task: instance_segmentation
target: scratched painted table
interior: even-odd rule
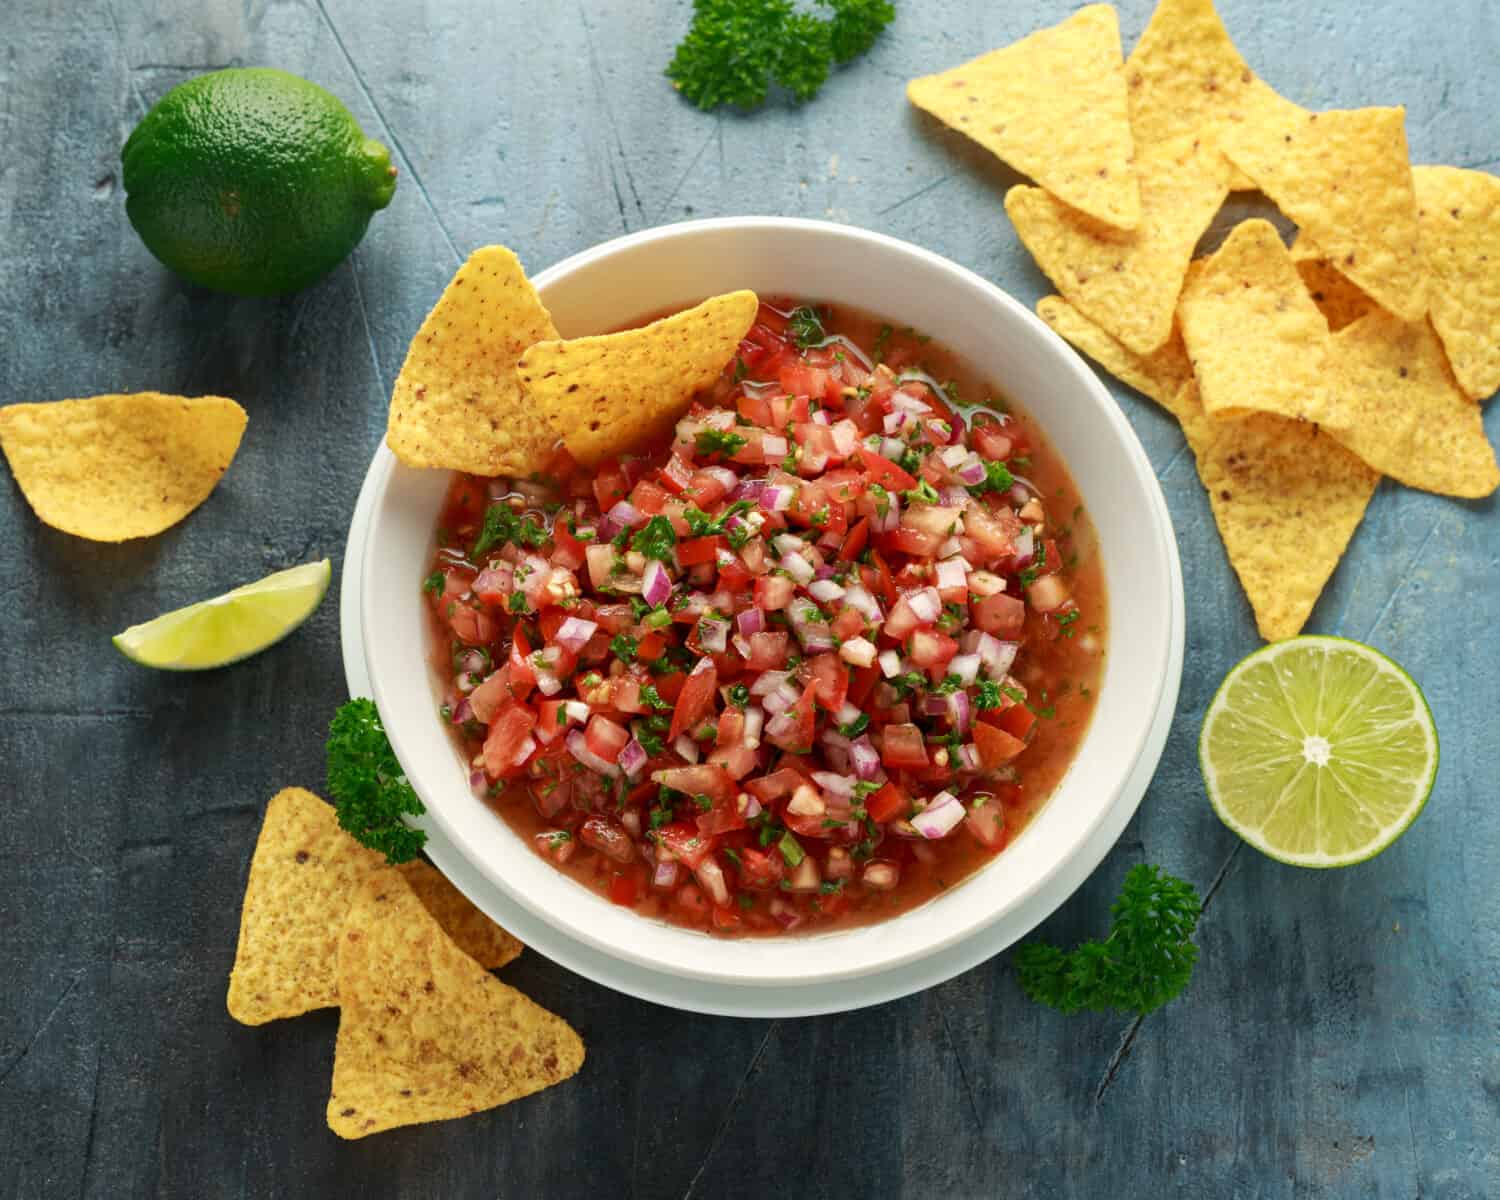
[[[320,730],[343,694],[333,602],[282,646],[230,671],[181,678],[132,668],[105,643],[122,626],[289,564],[340,553],[347,521],[406,343],[460,256],[503,239],[534,269],[623,231],[694,216],[768,211],[856,223],[924,243],[1034,301],[1045,286],[1000,211],[1011,176],[906,108],[901,82],[1063,17],[1065,0],[903,3],[901,19],[865,62],[836,76],[815,105],[704,116],[681,103],[658,74],[690,7],[679,3],[269,3],[10,0],[0,21],[0,402],[151,388],[235,395],[252,414],[241,456],[215,496],[184,524],[149,542],[94,546],[38,526],[7,476],[0,484],[0,806],[0,1193],[13,1196],[421,1195],[594,1196],[1500,1196],[1500,740],[1499,736],[1500,519],[1492,502],[1464,504],[1382,485],[1311,626],[1375,642],[1425,683],[1446,748],[1433,803],[1408,837],[1376,862],[1332,875],[1286,869],[1241,848],[1206,807],[1193,751],[1199,716],[1224,670],[1257,643],[1178,430],[1144,401],[1115,388],[1164,481],[1189,585],[1189,653],[1177,727],[1141,812],[1094,878],[1044,928],[1067,941],[1097,932],[1125,870],[1145,858],[1195,881],[1207,895],[1198,978],[1185,998],[1141,1023],[1109,1015],[1062,1018],[1026,1003],[1003,956],[924,995],[845,1017],[764,1023],[684,1016],[613,994],[528,954],[507,975],[584,1032],[590,1060],[578,1080],[488,1116],[341,1144],[322,1125],[336,1019],[332,1011],[251,1031],[229,1022],[222,1005],[244,873],[264,802],[282,784],[322,782]],[[147,105],[190,74],[228,64],[275,64],[327,84],[394,153],[402,185],[351,260],[314,289],[280,301],[230,299],[188,289],[161,271],[126,225],[117,148]],[[1223,13],[1251,62],[1280,90],[1314,107],[1405,102],[1416,159],[1497,168],[1500,14],[1490,0],[1456,0],[1435,20],[1425,0],[1222,0]],[[1120,5],[1127,45],[1146,22],[1147,0]]]

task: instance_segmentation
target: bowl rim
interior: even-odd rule
[[[589,922],[571,920],[567,905],[549,907],[505,879],[498,864],[472,851],[464,834],[422,788],[421,772],[410,769],[421,762],[396,723],[387,729],[398,758],[428,805],[428,818],[447,842],[493,886],[541,922],[607,957],[622,959],[642,969],[682,979],[747,987],[779,987],[840,982],[900,970],[982,933],[1011,915],[1029,908],[1083,850],[1125,799],[1132,815],[1144,793],[1124,796],[1148,750],[1152,755],[1147,783],[1163,748],[1151,745],[1163,705],[1174,706],[1180,682],[1180,654],[1173,654],[1183,637],[1182,623],[1173,616],[1182,610],[1181,579],[1174,530],[1160,485],[1129,422],[1090,368],[1024,304],[972,271],[936,253],[881,233],[827,222],[778,217],[725,217],[675,223],[621,236],[571,255],[533,278],[540,293],[588,265],[663,240],[723,232],[800,232],[882,247],[957,277],[955,285],[976,288],[1051,352],[1058,366],[1091,401],[1094,413],[1109,424],[1124,455],[1131,487],[1141,489],[1172,602],[1163,618],[1167,625],[1147,710],[1152,714],[1118,758],[1124,765],[1109,775],[1109,800],[1078,827],[1029,884],[987,912],[979,912],[930,939],[916,940],[904,950],[843,966],[832,953],[818,969],[759,969],[746,976],[745,967],[700,966],[692,959],[710,935],[651,920],[648,925],[684,946],[680,960],[673,963],[637,950],[630,942],[598,934]],[[361,619],[364,660],[377,704],[385,697],[381,679],[369,573],[378,556],[369,552],[379,537],[382,502],[400,465],[382,442],[365,481],[373,500],[362,550]],[[753,939],[758,943],[785,946],[834,943],[873,928],[887,927],[926,907],[921,906],[874,925],[784,938]],[[1076,883],[1035,919],[1040,921],[1076,887]],[[577,882],[555,872],[559,885],[582,888]],[[1091,726],[1078,750],[1094,735]]]

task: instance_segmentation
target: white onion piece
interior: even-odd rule
[[[975,653],[957,655],[949,663],[947,668],[948,672],[959,677],[962,684],[966,686],[975,682],[981,665],[980,655]]]
[[[843,642],[839,649],[839,657],[852,665],[863,668],[868,667],[875,661],[877,652],[876,645],[860,635]]]
[[[878,654],[878,659],[882,673],[887,678],[893,678],[901,673],[901,662],[899,654],[894,649],[888,649]]]
[[[914,615],[922,622],[931,622],[936,620],[942,611],[941,599],[936,589],[929,587],[909,594],[905,598]]]
[[[693,764],[699,763],[701,757],[700,750],[696,742],[686,734],[681,734],[673,743],[673,750],[686,761]]]
[[[911,818],[911,824],[924,838],[939,839],[946,836],[962,822],[966,815],[964,808],[952,793],[945,791],[934,798],[929,806]]]

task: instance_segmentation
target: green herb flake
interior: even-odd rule
[[[651,518],[645,526],[635,533],[630,542],[631,549],[640,553],[649,559],[667,562],[677,541],[675,532],[670,522],[666,517],[658,515]]]

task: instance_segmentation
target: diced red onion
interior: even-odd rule
[[[967,574],[962,559],[946,559],[936,564],[936,586],[941,590],[960,588],[965,588],[967,584]]]
[[[780,566],[800,584],[806,584],[812,581],[816,570],[801,553],[791,552],[783,555]]]
[[[954,444],[943,449],[938,455],[941,462],[951,469],[957,468],[963,462],[970,452],[961,444]]]
[[[660,861],[655,865],[652,876],[652,886],[657,889],[668,890],[674,889],[677,884],[680,867],[677,861],[673,860]]]
[[[849,607],[853,608],[868,620],[873,622],[879,620],[881,616],[880,607],[871,593],[861,585],[856,584],[847,588],[842,598]]]
[[[791,507],[795,494],[795,487],[785,484],[767,484],[762,490],[758,502],[761,508],[769,512],[781,512]]]
[[[814,423],[825,426],[830,425],[831,419],[826,410],[820,408],[810,414],[810,420]]]
[[[766,625],[765,613],[757,608],[751,607],[742,611],[737,615],[736,622],[739,633],[746,636],[765,631]]]
[[[795,701],[787,699],[779,689],[770,692],[763,697],[763,705],[765,712],[775,717],[785,712]]]
[[[903,391],[896,391],[891,395],[890,400],[892,407],[897,410],[921,415],[931,411],[930,405],[923,401]]]
[[[985,482],[987,475],[987,471],[984,462],[977,454],[970,452],[955,470],[956,477],[966,486],[976,486]]]
[[[853,795],[854,782],[847,777],[824,771],[812,772],[812,780],[832,795],[846,798]]]
[[[815,571],[815,580],[823,580],[832,579],[836,573],[835,567],[826,563],[817,567]],[[820,545],[824,539],[820,539]]]
[[[620,500],[604,515],[600,527],[601,535],[606,538],[611,538],[623,529],[630,528],[641,521],[641,512],[627,500]]]
[[[611,777],[618,777],[621,769],[614,763],[609,762],[589,749],[584,734],[581,730],[571,730],[565,740],[565,745],[570,754],[579,762],[597,773]]]
[[[557,675],[549,671],[535,669],[537,689],[547,696],[554,696],[562,690],[562,681]]]
[[[730,627],[728,621],[722,618],[705,616],[697,623],[697,634],[700,645],[710,653],[723,653],[727,648],[727,641]]]
[[[488,788],[488,780],[485,771],[481,769],[476,769],[471,772],[469,779],[472,790],[478,795],[482,797]]]
[[[943,695],[929,694],[922,699],[921,710],[925,716],[934,717],[941,717],[946,715],[948,711],[947,697]]]
[[[951,485],[942,488],[939,492],[941,506],[963,508],[969,499],[967,491],[962,487]]]
[[[986,663],[986,672],[992,679],[999,680],[1004,678],[1010,671],[1019,653],[1021,643],[1015,642],[999,642],[997,651],[992,662]]]
[[[833,729],[827,729],[820,736],[820,740],[824,745],[838,749],[847,750],[852,743],[850,739]]]
[[[936,589],[928,587],[909,594],[905,598],[914,615],[922,622],[931,622],[936,620],[942,611],[941,599]]]
[[[730,430],[735,424],[735,414],[732,409],[714,409],[703,418],[703,423],[708,427],[722,431]]]
[[[809,594],[821,603],[828,604],[840,599],[846,595],[846,589],[831,578],[816,579],[808,588]]]
[[[975,682],[981,665],[981,657],[976,653],[956,655],[949,663],[947,669],[949,673],[957,676],[963,685],[967,686]]]
[[[597,622],[576,617],[568,616],[558,629],[554,637],[555,642],[576,654],[583,648],[599,627]]]
[[[619,754],[619,766],[626,774],[633,777],[643,769],[647,762],[649,757],[644,748],[633,735]]]
[[[883,675],[887,678],[893,678],[901,673],[901,663],[899,654],[894,649],[888,649],[878,654],[878,661]]]
[[[714,857],[707,857],[702,860],[694,870],[695,876],[714,903],[720,906],[728,905],[729,893],[722,868]]]
[[[952,793],[945,791],[934,798],[931,804],[911,818],[911,824],[924,838],[939,839],[946,836],[961,823],[967,814],[962,805]]]
[[[752,795],[748,795],[744,810],[742,815],[748,820],[752,820],[759,816],[763,810],[760,801]]]
[[[966,692],[960,690],[949,694],[946,698],[947,702],[947,715],[951,728],[960,733],[966,733],[970,727],[972,714],[970,698]]]
[[[701,753],[697,743],[685,733],[677,737],[672,744],[675,752],[689,763],[695,764],[700,761]]]
[[[720,465],[700,467],[702,473],[712,477],[716,480],[728,491],[732,491],[739,482],[739,476],[735,471]]]
[[[816,623],[798,624],[794,622],[793,629],[803,649],[809,653],[819,653],[833,649],[834,643],[831,631],[826,624]]]
[[[960,769],[977,770],[981,765],[982,761],[976,744],[968,743],[959,748]]]
[[[905,449],[904,445],[898,438],[886,437],[880,440],[878,452],[891,461],[899,460]]]
[[[474,690],[479,681],[475,675],[465,670],[455,677],[455,688],[461,694],[466,695]]]
[[[642,578],[642,599],[648,604],[654,607],[665,603],[670,597],[672,588],[670,576],[662,563],[654,559],[647,562]]]
[[[733,501],[742,500],[749,500],[754,501],[758,499],[764,486],[764,480],[741,480],[735,485],[728,498]]]
[[[779,738],[791,733],[796,728],[797,718],[784,711],[778,711],[769,722],[766,727],[766,733],[769,738]],[[767,711],[771,711],[770,706],[767,704]]]
[[[1031,526],[1025,524],[1013,539],[1013,553],[1018,566],[1024,567],[1030,564],[1034,556],[1035,550],[1034,532]]]
[[[955,435],[954,427],[944,420],[935,418],[924,421],[924,427],[930,440],[935,444],[942,445],[953,439]]]
[[[452,710],[451,723],[455,725],[461,725],[473,717],[472,707],[468,699],[464,699]]]
[[[764,710],[757,706],[750,706],[745,710],[743,739],[744,743],[753,747],[758,745],[764,722]]]
[[[879,774],[881,767],[880,755],[875,749],[867,734],[862,734],[851,743],[849,750],[852,765],[855,772],[862,781],[871,781]]]
[[[864,668],[868,667],[875,661],[877,650],[876,645],[861,635],[846,640],[839,646],[839,656],[845,661],[857,667]]]
[[[750,695],[759,697],[767,695],[789,680],[790,676],[786,671],[769,670],[761,673],[750,687]]]

